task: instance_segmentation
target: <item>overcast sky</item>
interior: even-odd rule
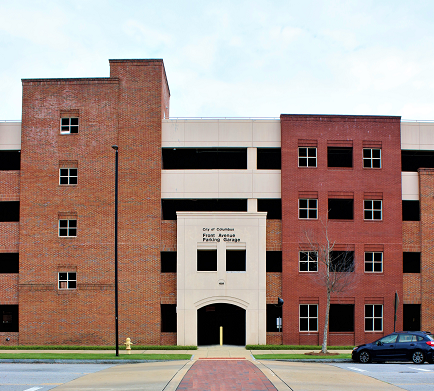
[[[164,0],[120,1],[106,0],[42,1],[0,0],[0,120],[19,120],[21,116],[21,78],[109,77],[109,59],[160,58],[164,60],[171,93],[170,117],[279,117],[280,113],[301,114],[339,114],[400,115],[403,119],[434,120],[434,0],[359,0],[213,1]]]

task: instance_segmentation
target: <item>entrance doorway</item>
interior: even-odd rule
[[[206,306],[198,309],[197,314],[198,345],[218,345],[220,342],[220,327],[223,326],[223,344],[228,345],[245,345],[246,335],[246,312],[244,309],[234,305],[218,303]]]

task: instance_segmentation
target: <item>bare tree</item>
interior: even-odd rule
[[[334,251],[336,241],[330,239],[328,228],[328,222],[324,223],[320,218],[321,228],[321,233],[317,237],[306,230],[305,234],[310,248],[308,254],[308,262],[318,262],[317,272],[314,278],[315,282],[325,287],[327,296],[326,310],[323,334],[322,353],[327,353],[328,332],[330,309],[331,295],[334,293],[340,293],[353,286],[355,281],[354,264],[354,255],[353,251]],[[316,256],[316,260],[312,258]]]

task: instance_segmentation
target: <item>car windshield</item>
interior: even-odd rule
[[[432,341],[434,341],[434,339],[432,335],[428,335],[427,333],[426,337]]]

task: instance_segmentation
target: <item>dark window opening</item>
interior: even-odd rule
[[[354,272],[354,251],[331,251],[329,261],[329,270],[332,272],[343,272],[341,273],[350,272]]]
[[[353,167],[353,147],[328,147],[327,149],[328,167]]]
[[[19,216],[20,202],[18,201],[4,201],[0,202],[0,222],[18,222],[19,220]]]
[[[208,211],[210,212],[215,211],[245,212],[247,211],[247,199],[161,199],[163,220],[176,220],[176,211]]]
[[[329,325],[329,332],[354,332],[354,304],[330,304]]]
[[[177,321],[176,304],[161,304],[161,332],[176,332],[177,330]]]
[[[161,252],[161,272],[164,273],[176,273],[177,269],[177,252],[175,251],[164,251],[166,252]]]
[[[183,169],[247,169],[247,148],[162,148],[162,157],[163,161],[162,165],[164,170]]]
[[[0,170],[20,170],[20,159],[21,155],[20,151],[6,151],[2,150],[1,152],[0,150]]]
[[[328,199],[328,219],[351,220],[353,220],[354,199]]]
[[[217,250],[197,250],[197,271],[217,271]]]
[[[417,172],[419,168],[434,168],[434,151],[410,150],[402,150],[401,153],[402,171],[413,172]]]
[[[0,274],[15,273],[19,273],[19,253],[0,253]]]
[[[281,148],[257,148],[257,169],[281,169]]]
[[[0,305],[0,313],[1,317],[0,328],[0,332],[19,332],[18,311],[18,305]]]
[[[404,252],[403,255],[403,273],[420,273],[420,264],[421,256],[420,252]]]
[[[420,221],[420,205],[418,200],[403,200],[402,203],[402,217],[403,221]]]
[[[420,304],[403,304],[403,331],[420,331],[421,327],[421,313],[420,308],[421,308]]]
[[[267,304],[266,309],[266,323],[267,321],[266,330],[268,332],[282,332],[282,306],[278,306],[273,304]],[[279,329],[278,325],[280,324],[280,329]]]
[[[238,271],[246,271],[246,250],[238,250],[232,249],[234,250],[227,249],[226,252],[226,270],[227,272]]]
[[[281,273],[282,271],[282,252],[280,251],[266,251],[266,272],[274,272]]]
[[[267,219],[280,219],[282,218],[281,205],[281,199],[258,199],[258,211],[261,212],[267,212]]]

